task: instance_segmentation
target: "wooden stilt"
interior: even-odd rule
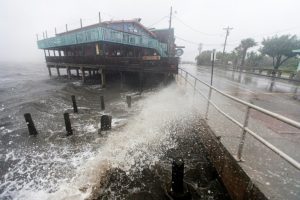
[[[58,77],[60,77],[60,71],[58,66],[56,66],[57,72]]]
[[[103,69],[102,68],[100,73],[101,77],[101,87],[104,88],[106,87],[106,82],[105,73]]]
[[[120,72],[120,88],[123,89],[124,87],[124,81],[123,72]]]
[[[81,69],[82,77],[82,81],[84,84],[85,80],[85,71],[83,67],[79,68]]]
[[[67,74],[69,81],[71,78],[71,72],[70,67],[67,67]]]
[[[144,83],[143,77],[143,73],[141,70],[139,73],[139,88],[141,93],[143,90],[143,81]]]
[[[51,78],[52,75],[50,66],[48,66],[49,77],[50,76]]]

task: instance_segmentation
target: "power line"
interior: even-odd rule
[[[158,20],[152,24],[147,27],[148,28],[153,28],[151,27],[159,23],[165,19],[168,18],[168,15],[167,15],[163,17]]]
[[[199,42],[197,42],[189,40],[183,38],[178,36],[179,35],[175,35],[175,38],[191,44],[199,46]],[[204,46],[215,46],[222,45],[220,43],[200,43]]]
[[[179,18],[176,16],[174,16],[174,18],[187,27],[195,32],[208,36],[220,36],[220,34],[212,34],[203,32],[196,29],[184,22]]]

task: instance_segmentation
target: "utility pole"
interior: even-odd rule
[[[200,43],[198,46],[199,56],[201,54],[203,46],[203,43]]]
[[[171,39],[171,33],[172,19],[172,5],[170,9],[169,24],[169,31],[168,46],[168,57],[170,57],[171,51],[171,41],[172,37]]]
[[[172,21],[172,5],[170,9],[169,23],[169,31],[171,29]]]
[[[223,55],[224,55],[227,43],[227,39],[229,35],[230,30],[234,29],[232,28],[231,28],[228,26],[227,28],[223,28],[223,30],[226,30],[226,34],[225,39],[223,50]]]
[[[227,43],[227,39],[229,35],[230,30],[234,29],[232,28],[231,28],[228,26],[227,28],[223,28],[223,30],[226,30],[226,34],[225,39],[223,50],[222,57],[222,64],[226,63],[225,62],[225,51]]]

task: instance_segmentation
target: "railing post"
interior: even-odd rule
[[[250,108],[248,105],[247,108],[246,113],[243,126],[242,130],[242,134],[238,149],[237,157],[240,162],[242,159],[242,155],[243,147],[245,142],[246,134],[247,131],[245,130],[248,125],[249,118],[250,114]]]
[[[195,78],[194,77],[195,81],[194,79],[194,84],[193,97],[195,96],[196,91],[196,87],[197,79]]]
[[[185,88],[187,85],[188,73],[189,72],[186,72],[185,77]]]
[[[205,116],[206,121],[208,118],[209,107],[211,98],[212,90],[212,89],[210,86],[208,98],[206,111]]]

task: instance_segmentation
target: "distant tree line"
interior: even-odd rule
[[[300,41],[296,35],[286,35],[278,36],[277,35],[268,38],[264,38],[258,51],[249,51],[249,49],[258,45],[253,38],[249,38],[243,39],[240,43],[232,52],[228,53],[216,52],[217,63],[222,64],[229,64],[235,67],[245,67],[243,66],[252,67],[261,67],[263,68],[268,67],[272,67],[275,69],[279,69],[279,67],[286,67],[290,69],[297,67],[298,63],[296,56],[298,54],[291,52],[296,49],[300,49]],[[198,65],[211,65],[211,51],[202,51],[195,59]]]

